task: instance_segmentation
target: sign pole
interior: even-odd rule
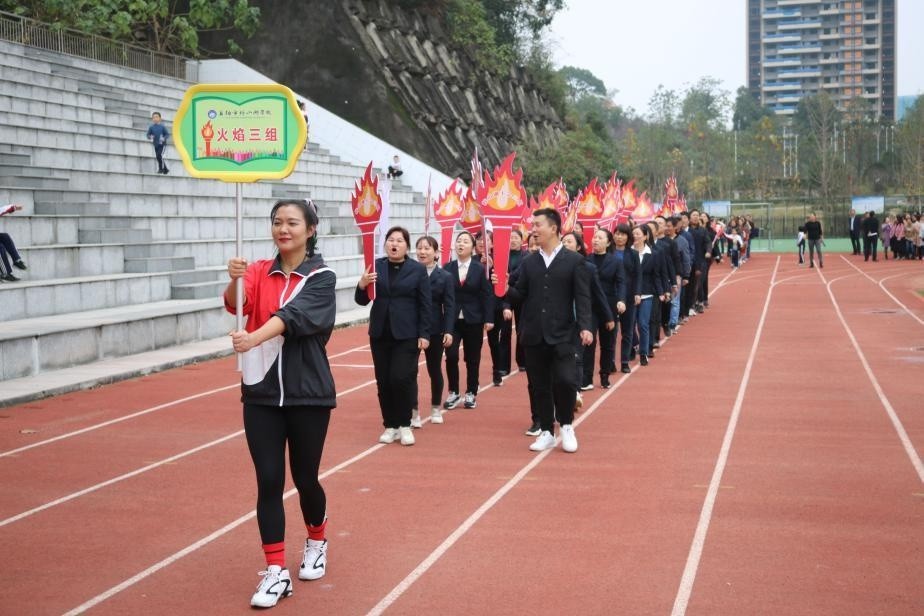
[[[242,183],[235,183],[236,189],[236,255],[240,257],[243,256],[243,224]],[[237,279],[236,284],[236,330],[239,331],[243,330],[243,315],[242,308],[244,297],[243,277]],[[240,373],[242,370],[243,354],[237,353],[237,368]]]

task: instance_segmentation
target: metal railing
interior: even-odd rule
[[[197,81],[198,65],[196,61],[176,55],[155,51],[142,47],[71,29],[54,27],[48,24],[25,17],[6,12],[0,11],[0,39],[59,53],[71,55],[156,74],[193,82]]]

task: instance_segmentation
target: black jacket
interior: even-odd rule
[[[430,275],[431,301],[432,312],[431,323],[431,337],[453,332],[457,312],[455,298],[455,286],[451,277],[443,268],[436,267]]]
[[[591,330],[591,308],[589,272],[583,257],[562,247],[547,269],[540,252],[533,253],[525,257],[519,268],[515,286],[508,290],[507,298],[512,303],[521,305],[521,332],[524,345],[537,345],[544,342],[550,345],[568,344],[573,345],[574,337],[578,330]]]
[[[665,290],[662,264],[663,254],[655,249],[651,249],[651,254],[646,256],[642,259],[641,253],[637,253],[641,264],[640,271],[640,291],[639,295],[649,295],[658,296],[664,294],[669,288]]]
[[[878,238],[880,231],[880,225],[878,220],[874,214],[868,218],[864,218],[862,224],[861,228],[864,235],[874,235]]]
[[[479,262],[477,255],[473,255],[470,261],[464,284],[459,281],[458,261],[454,260],[449,262],[444,269],[454,283],[455,305],[453,317],[453,323],[458,315],[460,308],[464,321],[469,324],[494,323],[494,298],[493,287],[486,278],[484,266]]]
[[[373,302],[368,330],[370,338],[377,339],[388,333],[397,340],[418,338],[430,339],[432,313],[430,281],[425,267],[417,261],[406,259],[396,277],[393,284],[389,284],[389,262],[387,257],[381,257],[375,261],[375,270],[377,274],[376,289],[376,297]],[[355,301],[360,305],[367,305],[370,301],[366,289],[361,289],[357,286],[355,293]]]
[[[601,285],[598,275],[598,270],[594,263],[585,260],[585,265],[588,271],[589,277],[591,301],[591,310],[594,321],[593,325],[609,322],[614,320],[613,313],[610,303]]]
[[[335,288],[337,275],[325,264],[322,256],[317,254],[304,262],[286,279],[277,256],[274,261],[258,261],[251,265],[245,278],[245,313],[250,321],[254,311],[261,307],[284,322],[285,330],[282,335],[267,341],[243,354],[242,403],[275,406],[315,406],[333,409],[336,405],[336,391],[326,352],[326,346],[334,326],[336,314]],[[279,306],[280,288],[300,284],[283,305]]]
[[[630,247],[626,247],[623,251],[622,263],[626,279],[626,303],[627,307],[634,306],[635,296],[640,294],[640,284],[641,280],[640,271],[640,263],[638,253]]]
[[[594,254],[588,255],[587,260],[595,265],[600,283],[611,308],[615,307],[616,303],[620,301],[627,303],[627,279],[623,262],[612,253],[606,253],[599,261]]]

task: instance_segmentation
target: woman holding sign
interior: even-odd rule
[[[285,559],[285,516],[282,498],[285,484],[285,452],[288,445],[290,466],[308,536],[299,572],[300,580],[317,580],[326,573],[326,496],[317,476],[332,409],[336,406],[336,392],[325,349],[334,325],[336,310],[335,293],[336,275],[314,251],[318,216],[310,201],[278,201],[271,211],[272,237],[279,253],[275,258],[250,263],[238,256],[227,262],[231,282],[223,295],[227,311],[234,313],[237,307],[235,284],[243,278],[244,294],[242,312],[247,318],[245,330],[230,333],[234,350],[243,354],[242,389],[244,430],[257,477],[257,519],[267,566],[250,604],[255,607],[273,607],[280,598],[292,595],[292,585]]]
[[[385,256],[375,260],[375,269],[368,268],[361,277],[355,292],[355,302],[366,306],[370,301],[367,286],[375,284],[375,297],[370,315],[369,328],[370,343],[382,417],[385,429],[378,441],[387,444],[400,440],[402,445],[409,446],[416,442],[411,429],[412,410],[417,404],[418,351],[429,348],[432,313],[430,280],[425,266],[408,258],[410,235],[403,227],[392,227],[385,235]]]

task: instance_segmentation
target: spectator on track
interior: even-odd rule
[[[397,441],[406,446],[415,445],[415,438],[411,429],[412,411],[417,405],[417,384],[419,351],[428,349],[430,342],[432,307],[430,280],[425,266],[408,258],[410,233],[403,227],[393,227],[386,232],[385,249],[387,255],[375,260],[374,271],[370,266],[360,278],[354,297],[357,304],[366,306],[370,301],[367,286],[375,284],[375,297],[370,315],[368,330],[378,392],[378,399],[385,429],[378,442],[387,444]]]
[[[336,391],[326,352],[336,316],[336,275],[314,251],[319,220],[313,203],[303,200],[281,200],[271,209],[272,237],[278,251],[276,258],[250,263],[238,256],[228,260],[228,270],[231,281],[223,295],[227,311],[236,312],[236,281],[241,279],[244,289],[242,311],[247,318],[245,330],[230,333],[234,350],[243,354],[242,391],[244,428],[257,479],[257,520],[267,567],[250,603],[255,607],[273,607],[280,598],[292,595],[292,585],[285,559],[285,513],[282,501],[285,484],[285,452],[288,445],[291,474],[299,495],[300,509],[308,532],[298,577],[303,580],[317,580],[327,572],[326,496],[317,476],[332,410],[336,405]]]

